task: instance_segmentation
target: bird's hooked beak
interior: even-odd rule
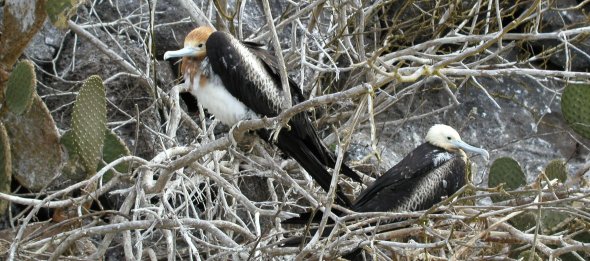
[[[190,47],[185,47],[181,49],[174,51],[169,51],[165,52],[164,56],[164,60],[167,60],[171,58],[182,57],[194,57],[198,56],[199,52],[201,51],[200,48]]]
[[[487,150],[475,147],[464,142],[460,140],[454,140],[450,142],[455,146],[469,152],[480,154],[482,156],[483,156],[486,161],[489,159],[489,154]]]

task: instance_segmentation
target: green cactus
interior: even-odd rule
[[[66,162],[62,171],[63,175],[67,177],[67,179],[77,182],[81,181],[87,178],[90,174],[86,173],[85,169],[77,152],[76,144],[74,140],[75,139],[73,131],[70,130],[64,133],[60,138],[60,142],[64,147],[68,157]]]
[[[11,156],[9,139],[4,125],[0,122],[0,177],[0,192],[6,194],[10,193],[11,185],[11,176],[12,178],[11,169],[12,171],[11,162]],[[0,217],[3,217],[9,203],[6,201],[0,200]]]
[[[526,181],[525,175],[520,166],[514,159],[507,157],[503,157],[495,160],[491,166],[488,181],[488,187],[495,187],[501,184],[505,184],[503,185],[504,190],[513,190],[525,185]],[[510,199],[512,197],[506,196],[492,196],[492,201],[496,202]]]
[[[535,226],[537,223],[536,215],[530,212],[525,212],[512,218],[509,221],[510,224],[521,231],[525,231]]]
[[[113,131],[107,130],[105,137],[103,152],[103,158],[104,162],[109,163],[121,157],[131,155],[130,151],[125,144]],[[115,169],[119,172],[125,173],[129,171],[129,166],[127,163],[116,165]],[[111,179],[113,174],[113,171],[108,171],[105,175],[104,179],[107,181]],[[98,170],[105,166],[101,163],[100,163],[97,169]]]
[[[544,234],[551,234],[563,228],[573,220],[572,216],[565,213],[552,210],[543,210],[542,215],[542,230]]]
[[[46,2],[45,7],[46,11],[51,21],[55,26],[59,28],[64,29],[68,27],[67,22],[70,17],[76,14],[77,8],[81,2],[80,0],[54,0]]]
[[[582,232],[573,237],[573,239],[584,243],[590,243],[590,233],[589,231],[586,231]]]
[[[542,230],[544,234],[550,234],[561,229],[568,224],[572,219],[568,214],[552,210],[544,210],[542,213]],[[545,168],[545,174],[549,180],[557,179],[562,183],[566,181],[567,177],[565,162],[559,159],[555,159],[550,162]]]
[[[6,96],[6,104],[12,113],[19,115],[26,113],[30,108],[33,101],[33,94],[35,93],[36,83],[36,78],[33,64],[29,60],[25,60],[18,63],[10,75],[7,83]]]
[[[584,137],[590,139],[590,85],[586,84],[571,84],[566,87],[562,95],[561,104],[562,113],[566,121],[573,130]]]
[[[550,162],[545,168],[545,174],[549,180],[557,179],[561,182],[563,183],[566,181],[567,177],[566,167],[565,162],[559,159],[555,159]]]
[[[68,153],[68,161],[64,168],[64,173],[68,178],[76,181],[80,181],[86,178],[84,167],[81,164],[81,160],[76,151],[77,151],[74,139],[74,135],[72,131],[68,131],[63,134],[60,141]],[[115,133],[110,130],[106,130],[105,135],[102,158],[96,169],[98,171],[104,167],[103,161],[109,163],[123,156],[127,156],[131,154],[125,144]],[[129,170],[129,165],[125,163],[126,164],[120,164],[115,167],[117,171],[125,173]],[[113,171],[108,171],[104,177],[104,181],[107,181],[111,179],[113,175]]]
[[[89,176],[95,171],[99,161],[104,142],[107,122],[106,115],[106,102],[105,89],[99,76],[94,75],[88,78],[80,90],[72,112],[72,130],[74,134],[74,141],[76,145],[76,152],[82,160],[82,163]]]

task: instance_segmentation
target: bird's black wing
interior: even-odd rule
[[[255,112],[261,115],[271,117],[278,115],[281,111],[281,102],[284,98],[276,59],[258,44],[244,42],[240,42],[229,34],[221,32],[214,32],[209,38],[206,44],[208,59],[214,72],[219,76],[230,93]],[[281,130],[281,134],[302,140],[305,147],[324,165],[335,167],[335,157],[320,140],[307,112],[303,112],[294,116],[289,123],[291,131]],[[289,83],[292,100],[292,104],[296,104],[305,100],[302,92],[295,82],[289,79]],[[361,177],[344,164],[341,172],[359,182]],[[318,181],[325,189],[330,184],[322,184]],[[281,148],[286,154],[290,153]]]
[[[297,136],[303,139],[306,144],[324,165],[334,168],[335,164],[335,156],[321,141],[317,133],[318,133],[311,121],[311,118],[307,110],[294,116],[290,121],[295,123],[290,125]],[[278,62],[275,56],[267,50],[263,48],[263,45],[250,42],[244,42],[242,43],[250,49],[265,65],[266,68],[280,84],[280,76]],[[290,78],[288,78],[293,105],[297,104],[306,100],[301,90],[295,82]],[[343,174],[358,182],[362,182],[361,177],[349,167],[345,164],[342,164],[341,171]]]
[[[281,104],[284,98],[282,90],[276,86],[281,86],[266,69],[264,64],[251,52],[242,44],[238,40],[226,33],[217,31],[211,34],[206,43],[207,57],[213,72],[219,76],[227,90],[235,97],[256,113],[263,116],[272,117],[277,116],[281,111]]]
[[[353,205],[353,210],[360,212],[389,211],[400,203],[404,196],[412,192],[413,186],[415,181],[433,169],[443,164],[447,161],[455,157],[455,155],[429,143],[423,143],[411,152],[401,161],[378,178],[359,195]]]

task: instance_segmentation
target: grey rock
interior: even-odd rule
[[[552,1],[553,6],[542,15],[540,32],[558,32],[565,29],[570,29],[587,26],[590,19],[589,14],[580,9],[570,9],[579,3],[573,0]],[[568,56],[563,48],[549,56],[549,61],[555,66],[560,69],[565,69],[564,65],[569,63],[571,67],[569,69],[573,71],[590,71],[590,38],[580,35],[574,38],[568,37],[567,40],[572,46],[568,46]],[[548,50],[564,44],[561,40],[542,40],[531,42],[532,46],[540,50]]]
[[[25,50],[26,55],[30,58],[38,62],[49,62],[55,57],[56,53],[60,46],[65,36],[65,31],[60,30],[55,27],[51,24],[49,20],[46,20],[43,27],[33,38]]]

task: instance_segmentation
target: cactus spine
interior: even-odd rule
[[[64,169],[64,174],[69,178],[76,181],[80,181],[85,179],[87,175],[84,170],[80,157],[77,153],[77,149],[75,144],[73,131],[68,131],[63,134],[60,141],[68,153],[68,161]],[[130,155],[130,151],[125,144],[115,133],[110,130],[106,130],[102,154],[102,161],[100,161],[95,171],[97,171],[104,167],[103,161],[107,163],[107,164],[121,157]],[[129,164],[118,164],[114,169],[120,172],[127,172],[129,169]],[[112,171],[108,171],[104,177],[104,181],[109,181],[113,174]]]
[[[104,142],[106,127],[106,102],[105,89],[99,76],[94,75],[88,78],[82,87],[79,93],[73,109],[72,118],[72,130],[74,134],[74,141],[76,145],[76,152],[79,155],[86,170],[89,174],[95,171],[99,161]]]

